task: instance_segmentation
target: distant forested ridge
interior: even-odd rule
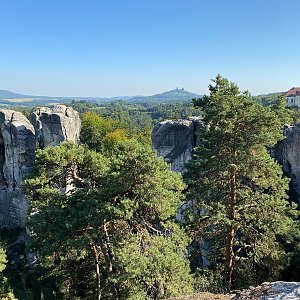
[[[132,103],[125,101],[116,101],[100,104],[79,100],[80,101],[73,100],[70,105],[74,109],[81,113],[89,112],[93,112],[105,118],[110,118],[121,123],[127,128],[133,131],[139,131],[147,128],[151,128],[158,122],[168,119],[185,119],[192,116],[200,116],[202,112],[194,108],[192,102],[159,103],[155,102],[151,103],[146,102],[136,103]]]
[[[153,103],[151,102],[160,103],[189,102],[194,98],[198,98],[202,96],[195,93],[192,93],[187,91],[182,88],[180,89],[176,88],[176,89],[157,94],[150,96],[126,96],[104,97],[61,97],[41,96],[25,95],[5,90],[0,90],[0,106],[5,107],[13,106],[17,103],[19,106],[30,107],[38,105],[42,105],[42,106],[60,103],[65,104],[71,103],[73,99],[74,101],[82,100],[94,103],[105,103],[120,100],[125,101],[131,103]]]

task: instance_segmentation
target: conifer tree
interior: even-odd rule
[[[211,254],[210,259],[212,263],[224,265],[224,277],[228,287],[235,286],[245,283],[253,283],[262,279],[272,279],[284,265],[286,259],[284,249],[281,241],[289,242],[297,229],[296,223],[292,220],[297,213],[294,206],[287,201],[288,179],[283,177],[281,167],[270,155],[270,149],[282,136],[281,130],[284,123],[288,121],[283,101],[280,98],[274,106],[265,107],[253,101],[248,92],[241,93],[237,85],[218,75],[209,87],[210,95],[194,101],[194,105],[204,112],[203,125],[198,132],[198,146],[195,150],[194,160],[189,163],[187,168],[186,181],[188,185],[188,195],[191,200],[187,214],[190,219],[191,228],[195,235],[200,236],[209,241]]]
[[[39,257],[42,264],[52,270],[51,274],[55,274],[60,291],[69,299],[159,299],[191,292],[192,282],[185,256],[187,237],[174,221],[176,210],[182,201],[182,191],[184,185],[178,174],[172,172],[162,159],[158,159],[152,150],[141,146],[133,142],[119,144],[112,157],[108,158],[85,147],[68,143],[38,151],[36,157],[36,165],[34,173],[26,182],[27,192],[31,200],[31,211],[28,224],[32,232],[34,250],[38,251]]]

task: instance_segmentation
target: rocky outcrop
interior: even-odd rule
[[[300,282],[290,282],[278,281],[276,282],[266,282],[256,287],[250,287],[249,289],[238,292],[236,294],[232,299],[235,300],[246,300],[255,299],[260,300],[258,299],[265,300],[284,300],[282,299],[291,300],[300,300]]]
[[[23,178],[30,172],[33,163],[35,148],[35,135],[33,126],[26,117],[19,112],[17,112],[10,110],[0,110],[0,228],[5,227],[24,227],[27,210],[27,203],[22,191]]]
[[[38,143],[40,147],[54,146],[63,141],[72,141],[76,143],[79,142],[81,123],[79,113],[71,108],[64,105],[58,105],[52,108],[46,107],[41,107],[37,108],[31,113],[29,118],[35,129],[36,133],[36,138]]]
[[[193,148],[197,145],[196,136],[196,131],[202,124],[200,118],[190,118],[192,119],[174,121],[172,120],[168,120],[158,123],[153,130],[152,135],[152,146],[157,152],[158,156],[162,156],[166,162],[170,163],[172,170],[179,172],[185,172],[185,165],[192,157]],[[285,126],[284,131],[285,139],[277,144],[272,150],[272,153],[276,160],[282,165],[284,174],[291,179],[289,195],[291,200],[296,201],[300,208],[300,123],[293,126]]]
[[[284,174],[290,178],[291,178],[290,189],[290,198],[293,200],[298,202],[298,205],[300,205],[300,124],[295,124],[297,125],[291,126],[285,125],[284,131],[285,139],[277,144],[274,149],[274,155],[277,161],[282,165]]]
[[[158,123],[153,130],[152,135],[152,146],[157,152],[158,156],[162,156],[166,162],[171,164],[172,170],[178,172],[185,172],[185,165],[192,157],[193,148],[196,146],[196,131],[199,126],[201,126],[201,118],[192,118],[185,120],[168,120]]]
[[[80,126],[79,113],[63,105],[59,105],[52,108],[42,107],[33,111],[30,117],[33,124],[21,113],[10,110],[0,110],[0,229],[5,228],[24,228],[28,206],[22,190],[23,181],[24,177],[30,172],[33,165],[35,150],[37,140],[43,146],[54,146],[63,141],[68,141],[79,142]]]
[[[166,300],[231,300],[293,300],[300,300],[300,282],[290,282],[278,281],[276,282],[265,282],[258,286],[249,288],[241,291],[233,291],[233,294],[214,294],[206,292],[203,292],[187,296],[183,296],[174,298],[169,298]]]

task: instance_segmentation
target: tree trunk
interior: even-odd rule
[[[101,276],[99,262],[99,256],[95,245],[92,245],[91,248],[92,252],[95,262],[96,279],[97,287],[97,300],[100,300],[101,298]]]
[[[235,228],[233,222],[234,224],[235,218],[235,209],[237,197],[236,175],[236,166],[232,164],[230,172],[231,173],[230,182],[230,203],[228,216],[231,223],[228,227],[227,231],[226,240],[226,280],[229,290],[231,289],[233,267],[233,263],[234,255],[233,249],[235,234]]]
[[[104,221],[103,230],[103,237],[98,237],[100,247],[104,257],[106,265],[106,269],[109,276],[113,275],[114,271],[113,268],[114,254],[111,247],[107,230],[106,224]],[[110,285],[111,287],[111,291],[113,295],[113,299],[116,300],[120,300],[119,291],[117,285],[111,281]]]

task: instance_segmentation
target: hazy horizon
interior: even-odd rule
[[[297,38],[298,34],[298,22],[293,13],[300,9],[300,1],[288,0],[284,2],[278,0],[268,1],[254,0],[249,2],[233,0],[224,1],[178,0],[125,1],[117,0],[108,1],[52,0],[2,0],[1,5],[0,32],[1,39],[0,58],[0,88],[21,94],[66,97],[111,97],[118,96],[151,95],[174,89],[183,87],[188,91],[200,94],[207,94],[210,80],[219,74],[237,83],[242,90],[248,90],[254,95],[288,90],[293,86],[300,86],[298,71],[300,60],[298,50],[300,42]]]
[[[170,89],[162,91],[155,92],[151,94],[134,94],[128,95],[130,94],[124,95],[111,95],[107,96],[97,95],[94,96],[84,95],[79,96],[75,95],[52,95],[32,94],[28,94],[24,93],[21,91],[13,91],[4,89],[0,87],[0,91],[2,90],[10,92],[27,96],[43,97],[58,98],[107,98],[128,97],[145,97],[157,95],[174,90],[177,88],[177,87]],[[286,91],[272,91],[268,93],[250,94],[253,96],[275,93],[284,92]],[[184,90],[188,92],[193,93],[200,95],[208,94],[208,92],[204,93],[198,93],[194,91],[188,90],[184,88]],[[182,87],[178,87],[179,88],[177,89],[182,89]]]

